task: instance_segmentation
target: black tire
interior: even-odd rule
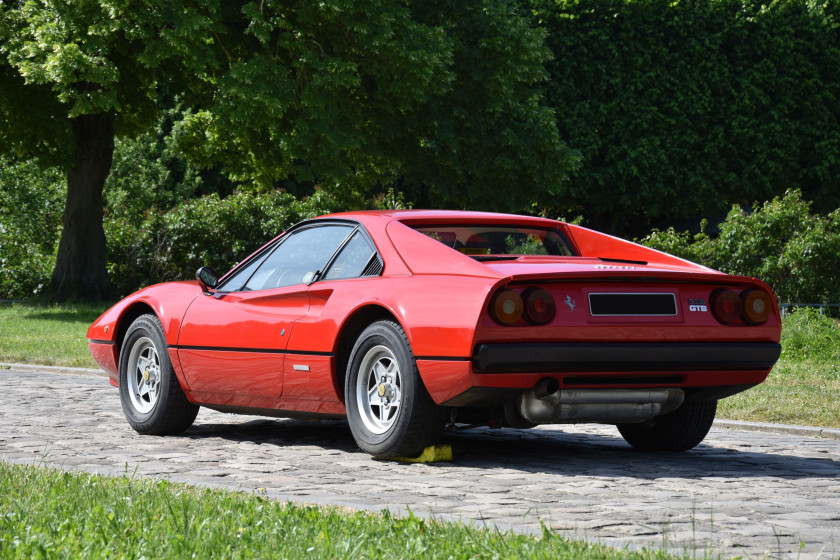
[[[161,322],[155,315],[147,314],[137,318],[129,327],[122,345],[119,363],[119,386],[121,402],[125,417],[134,430],[142,434],[163,435],[181,433],[192,425],[200,407],[188,401],[178,381],[169,359]]]
[[[355,440],[361,449],[375,456],[386,457],[417,457],[425,447],[435,443],[440,436],[445,422],[445,412],[433,402],[421,380],[413,354],[403,329],[395,321],[383,320],[370,324],[357,339],[350,356],[345,383],[345,401],[349,425]]]
[[[617,425],[618,430],[626,441],[635,448],[646,451],[683,451],[693,448],[703,441],[711,427],[715,417],[717,403],[716,399],[706,401],[691,401],[684,404],[672,412],[641,423],[623,424]]]

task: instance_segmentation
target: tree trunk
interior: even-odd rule
[[[106,249],[103,222],[103,209],[102,196],[104,184],[112,164],[114,145],[114,119],[112,115],[102,113],[76,117],[72,124],[75,149],[73,167],[69,170],[67,196],[63,220],[63,229],[59,245],[56,263],[46,294],[54,301],[78,300],[87,301],[106,301],[110,295],[110,286],[106,268]]]

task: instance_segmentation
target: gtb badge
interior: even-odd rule
[[[696,312],[707,312],[707,308],[705,299],[701,298],[697,299],[690,299],[688,300],[689,304],[689,311]]]

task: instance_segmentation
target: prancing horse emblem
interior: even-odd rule
[[[570,295],[566,295],[565,300],[565,304],[569,307],[570,311],[574,311],[575,306],[575,302],[574,301],[571,297]]]

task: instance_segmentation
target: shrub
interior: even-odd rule
[[[21,162],[0,158],[0,299],[19,299],[37,295],[49,282],[55,262],[54,254],[60,231],[66,187],[59,171],[55,169],[42,170],[34,160]]]
[[[819,313],[813,308],[800,308],[788,314],[783,320],[782,341],[782,357],[789,360],[796,361],[811,360],[829,362],[840,362],[840,328],[835,320]]]
[[[676,232],[673,228],[663,231],[656,230],[642,239],[641,243],[694,261],[727,273],[761,278],[771,286],[781,301],[805,303],[840,303],[840,209],[827,215],[811,214],[809,202],[803,201],[799,190],[787,191],[783,198],[777,198],[746,211],[736,204],[720,227],[720,234],[714,238],[703,232],[693,236],[686,232]]]
[[[124,219],[106,222],[106,237],[108,241],[108,266],[111,279],[120,295],[125,295],[142,286],[164,281],[191,279],[199,266],[210,266],[222,274],[263,244],[297,222],[336,210],[336,203],[327,192],[319,191],[302,202],[286,192],[259,194],[239,192],[225,198],[213,194],[188,201],[166,212],[150,213],[139,227]]]

